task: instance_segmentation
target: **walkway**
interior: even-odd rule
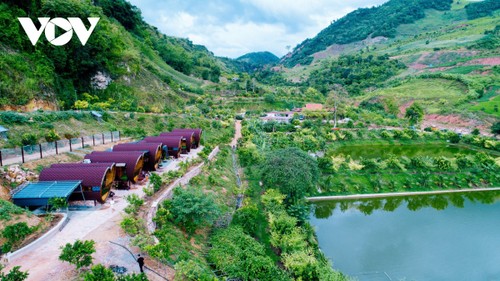
[[[365,194],[344,195],[334,196],[327,196],[307,197],[306,200],[313,202],[321,201],[336,200],[347,200],[366,199],[377,198],[398,197],[407,196],[430,195],[440,194],[461,193],[477,192],[486,191],[500,191],[500,187],[494,187],[490,188],[483,188],[467,189],[445,190],[429,191],[409,192],[387,193]]]
[[[54,236],[49,243],[40,246],[32,251],[13,258],[5,269],[9,270],[15,266],[21,266],[21,270],[29,270],[29,280],[37,281],[54,280],[73,280],[77,274],[73,265],[59,260],[60,248],[67,243],[74,243],[77,239],[84,240],[94,240],[96,244],[96,252],[93,256],[95,264],[100,263],[106,265],[118,265],[127,268],[127,272],[139,272],[138,265],[128,252],[118,246],[108,243],[112,241],[124,245],[129,245],[129,237],[120,229],[120,222],[125,214],[123,210],[128,204],[125,199],[126,195],[134,193],[142,197],[146,196],[142,189],[145,185],[134,185],[129,191],[123,190],[115,190],[115,203],[113,209],[107,204],[90,207],[86,210],[70,211],[68,215],[70,220],[63,230]],[[201,151],[202,147],[191,150],[190,155],[184,155],[179,159],[169,162],[167,166],[158,172],[162,173],[179,169],[179,163],[192,159]],[[150,280],[163,280],[153,274],[146,272]],[[146,265],[151,265],[152,261],[146,260]],[[139,253],[138,249],[134,248],[132,252]]]

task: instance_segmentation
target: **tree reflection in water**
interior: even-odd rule
[[[492,204],[500,199],[500,191],[485,191],[483,192],[473,192],[457,193],[430,195],[425,195],[398,197],[379,198],[352,200],[337,200],[316,202],[312,203],[314,215],[319,219],[324,219],[332,216],[335,211],[345,212],[350,209],[354,209],[359,211],[366,215],[370,215],[376,210],[381,210],[391,212],[395,210],[402,205],[405,204],[408,209],[412,211],[417,211],[423,208],[431,207],[437,210],[444,210],[450,205],[460,208],[464,208],[465,198],[472,202],[478,202],[484,204]]]

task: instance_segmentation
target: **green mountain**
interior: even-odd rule
[[[293,52],[284,58],[282,62],[286,66],[291,67],[298,64],[307,65],[311,63],[314,58],[314,54],[324,50],[333,45],[338,45],[343,46],[350,44],[361,42],[369,44],[371,41],[384,40],[395,38],[401,39],[402,34],[399,31],[403,26],[415,23],[419,20],[424,19],[429,17],[429,13],[433,14],[438,13],[446,15],[444,24],[453,25],[456,20],[462,20],[461,16],[471,20],[481,17],[490,16],[499,8],[500,2],[496,0],[487,0],[480,2],[471,2],[464,7],[464,1],[455,1],[456,5],[462,5],[458,15],[456,9],[452,9],[453,0],[391,0],[380,6],[376,7],[359,9],[333,22],[312,39],[307,39],[294,48]],[[435,26],[435,31],[438,31],[439,26]],[[411,36],[419,34],[416,33]]]
[[[206,81],[217,82],[226,66],[203,46],[195,45],[187,39],[173,38],[160,33],[157,28],[149,25],[143,21],[140,11],[125,0],[67,1],[59,0],[35,1],[20,1],[8,0],[0,3],[0,26],[2,33],[0,40],[0,108],[27,110],[35,108],[59,109],[86,108],[88,104],[93,108],[156,112],[167,112],[183,106],[185,100],[193,93],[201,93],[200,86]],[[52,46],[42,34],[37,44],[33,46],[16,18],[28,16],[38,25],[37,17],[80,17],[87,26],[87,17],[99,17],[100,21],[84,47],[75,35],[66,46]]]
[[[239,61],[245,62],[253,66],[257,67],[261,67],[263,66],[277,63],[280,59],[275,55],[270,52],[265,51],[267,52],[257,52],[249,53],[237,58],[236,60]]]

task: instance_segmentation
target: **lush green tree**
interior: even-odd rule
[[[413,103],[411,106],[406,109],[405,117],[409,120],[410,125],[415,125],[420,123],[423,119],[424,115],[424,111],[422,107],[417,103]]]
[[[181,226],[189,233],[193,233],[199,227],[212,224],[220,214],[219,208],[211,194],[206,194],[199,188],[189,186],[185,188],[178,187],[174,189],[170,205],[170,211],[173,217],[173,221]]]
[[[319,177],[319,171],[316,160],[298,148],[287,148],[274,151],[268,154],[261,168],[262,176],[262,180],[266,188],[276,188],[286,195],[286,201],[290,204],[302,198],[308,194],[314,193],[316,190],[315,186]]]
[[[113,281],[116,279],[112,270],[107,268],[101,264],[97,264],[91,268],[90,272],[86,273],[84,277],[84,281]]]
[[[27,279],[29,274],[28,272],[24,272],[20,270],[21,266],[16,266],[11,269],[8,273],[3,272],[3,267],[0,263],[0,281],[22,281]]]
[[[500,134],[500,122],[496,122],[496,123],[492,125],[491,130],[492,133],[496,135]]]
[[[82,241],[77,239],[73,244],[67,243],[64,247],[60,247],[62,251],[59,257],[60,260],[68,262],[75,265],[77,269],[79,269],[86,266],[90,266],[92,263],[92,254],[96,251],[94,246],[95,242],[92,240],[88,240]]]

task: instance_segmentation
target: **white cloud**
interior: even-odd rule
[[[368,7],[383,4],[386,0],[273,0],[245,0],[231,1],[209,0],[205,1],[193,0],[131,0],[132,3],[140,8],[146,21],[157,27],[166,34],[181,37],[187,37],[196,44],[204,45],[218,56],[237,57],[249,52],[262,51],[270,51],[279,56],[283,56],[286,52],[286,45],[294,47],[307,38],[311,38],[328,26],[331,22],[360,7]]]

